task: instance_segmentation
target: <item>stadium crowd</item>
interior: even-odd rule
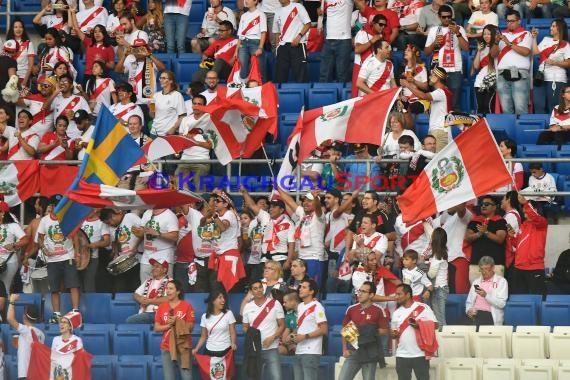
[[[190,358],[201,352],[210,357],[225,357],[237,349],[235,323],[241,323],[246,334],[245,370],[248,377],[281,379],[280,355],[294,355],[294,379],[315,379],[329,326],[321,300],[329,293],[352,293],[353,302],[344,316],[342,350],[345,361],[339,378],[351,380],[361,368],[364,379],[375,379],[376,364],[384,365],[384,356],[395,355],[399,379],[428,378],[429,359],[434,352],[435,329],[448,324],[502,325],[507,295],[567,291],[570,287],[562,264],[546,279],[544,260],[548,222],[557,223],[551,198],[523,195],[513,190],[556,191],[556,182],[540,163],[530,164],[530,176],[525,178],[521,163],[511,165],[513,185],[498,190],[504,197],[486,195],[410,225],[404,222],[395,197],[343,186],[336,179],[329,190],[303,192],[299,202],[279,187],[279,201],[240,190],[243,207],[237,208],[236,197],[219,188],[203,195],[201,201],[171,209],[149,209],[142,212],[105,209],[94,210],[82,224],[91,259],[78,271],[80,238],[63,236],[54,209],[61,196],[34,198],[35,218],[25,226],[10,211],[8,204],[0,201],[0,305],[9,324],[19,332],[18,378],[27,378],[31,342],[44,341],[43,332],[33,325],[41,318],[38,310],[28,306],[21,322],[16,321],[17,282],[38,292],[42,283],[20,275],[33,259],[32,272],[44,262],[53,312],[49,323],[59,323],[61,333],[51,348],[63,356],[82,350],[81,338],[72,334],[80,325],[81,294],[91,292],[132,293],[141,310],[127,319],[127,323],[148,323],[164,335],[161,346],[165,379],[174,379],[178,369],[183,379],[191,378]],[[94,116],[106,105],[141,147],[156,137],[178,134],[193,138],[198,144],[180,153],[181,163],[167,171],[209,175],[214,140],[199,128],[208,116],[200,107],[227,93],[223,82],[255,88],[271,76],[277,84],[309,81],[307,53],[321,49],[320,82],[352,82],[352,97],[398,86],[404,88],[389,117],[383,146],[324,142],[300,168],[316,187],[322,179],[339,174],[397,176],[418,174],[432,157],[451,141],[451,128],[443,126],[450,111],[460,112],[460,95],[473,74],[478,113],[501,111],[508,114],[551,113],[549,128],[540,134],[538,144],[562,145],[569,140],[570,101],[568,27],[563,19],[552,20],[549,36],[538,41],[538,29],[525,30],[520,23],[527,17],[566,17],[570,12],[567,5],[551,2],[445,1],[341,1],[239,0],[233,10],[218,0],[211,0],[198,33],[186,41],[192,0],[115,1],[107,8],[98,0],[43,2],[32,22],[43,40],[36,50],[21,19],[10,24],[0,59],[0,160],[82,160],[94,128]],[[185,90],[161,58],[162,53],[202,53],[202,61]],[[446,299],[449,293],[468,293],[464,316],[460,321],[445,321]],[[140,190],[146,188],[145,166],[135,166],[122,177],[118,187]],[[183,299],[184,292],[208,293],[206,314],[194,315],[193,306]],[[421,141],[414,132],[414,115],[429,112],[429,132]],[[517,143],[505,137],[498,147],[504,158],[516,158]],[[228,309],[228,292],[245,293],[238,316]],[[72,310],[61,310],[60,292],[70,291]],[[257,57],[261,79],[249,78],[251,57]],[[532,101],[532,85],[544,87],[545,100]],[[343,158],[374,159],[370,174],[365,163],[343,163]],[[404,63],[398,68],[390,58],[397,49],[403,51]],[[201,337],[192,343],[190,333],[200,317]],[[275,73],[270,75],[265,55],[274,55]],[[472,65],[462,61],[470,49],[475,53]],[[533,55],[539,58],[538,75],[533,74]],[[416,333],[433,344],[417,345]],[[402,158],[406,163],[385,163],[385,158]],[[499,31],[499,19],[506,20],[507,30]],[[113,277],[103,275],[107,268],[118,270]],[[76,56],[84,56],[85,65],[78,68]],[[241,70],[230,75],[238,58]]]

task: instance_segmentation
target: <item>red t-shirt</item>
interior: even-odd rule
[[[96,57],[100,60],[102,60],[105,62],[115,62],[115,55],[114,50],[112,46],[108,46],[106,47],[102,44],[98,46],[94,45],[91,38],[87,37],[83,41],[86,51],[86,59],[85,74],[91,75],[91,71],[93,63]]]
[[[350,306],[347,310],[342,323],[344,327],[348,322],[353,321],[357,326],[370,325],[374,325],[381,329],[388,329],[388,321],[381,309],[376,304],[372,303],[372,304],[364,310],[360,304],[355,304]]]
[[[57,135],[53,132],[50,131],[45,133],[40,142],[49,145],[58,140],[58,139]],[[65,160],[65,151],[61,151],[60,153],[54,156],[49,158],[51,160]],[[52,150],[58,148],[56,147],[51,150],[46,152],[41,155],[40,159],[45,159],[49,155]],[[69,143],[70,150],[74,151],[75,141],[71,140],[70,140]]]
[[[379,11],[372,7],[367,6],[361,14],[367,19],[367,23],[371,23],[375,15],[380,14],[384,15],[387,19],[387,25],[384,29],[382,39],[390,43],[390,37],[392,33],[392,28],[400,28],[399,18],[397,14],[393,11],[388,9]]]
[[[234,56],[237,45],[237,40],[234,36],[230,38],[222,39],[214,41],[204,52],[204,55],[221,59],[226,62],[229,62]]]
[[[194,323],[195,319],[195,315],[192,306],[188,303],[183,300],[171,311],[169,302],[164,303],[159,306],[156,312],[154,321],[162,325],[166,325],[168,318],[171,314],[188,322]],[[170,328],[164,332],[161,342],[160,347],[162,350],[169,351],[169,344]],[[191,342],[192,343],[190,334],[188,337],[188,341],[191,346]]]

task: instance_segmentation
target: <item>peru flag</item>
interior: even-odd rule
[[[39,165],[39,160],[19,160],[8,164],[0,164],[0,195],[4,195],[5,202],[12,207],[24,202],[38,191],[40,186]]]
[[[52,351],[49,346],[36,342],[32,342],[30,361],[27,378],[37,380],[56,380],[60,379],[71,380],[91,380],[91,363],[92,355],[84,350],[79,350],[72,354],[68,353],[63,354],[57,351]],[[68,350],[72,351],[76,348],[71,346]],[[78,342],[74,341],[69,344]]]
[[[41,165],[39,179],[40,177],[39,192],[42,196],[50,197],[57,194],[65,194],[66,192],[72,184],[79,171],[79,166],[73,166],[61,164],[56,165]]]
[[[304,113],[300,141],[299,162],[301,163],[310,155],[312,151],[324,141],[329,140],[343,141],[349,143],[365,143],[381,145],[390,111],[400,92],[401,88],[392,88],[387,90],[376,92],[360,97],[354,98],[338,103],[307,111]]]
[[[223,357],[216,357],[198,354],[195,355],[202,380],[231,380],[234,375],[234,365],[233,350],[231,350]]]
[[[451,142],[433,158],[414,182],[398,199],[404,222],[411,223],[428,217],[434,214],[491,192],[512,182],[507,166],[499,150],[496,142],[485,119],[481,119]]]
[[[166,189],[162,190],[148,189],[137,191],[118,188],[112,186],[88,183],[84,181],[80,181],[78,189],[70,191],[68,194],[69,199],[84,205],[97,208],[108,207],[119,209],[141,209],[166,208],[193,203],[203,199],[198,195],[186,190]],[[149,181],[159,180],[150,175]]]

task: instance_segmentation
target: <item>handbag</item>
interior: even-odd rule
[[[544,71],[540,71],[540,70],[534,75],[533,82],[534,86],[540,87],[541,86],[544,84]]]
[[[1,262],[0,263],[0,274],[5,272],[7,268],[7,264],[8,262],[11,258],[15,252],[11,252],[7,259]]]
[[[495,89],[496,87],[496,83],[497,79],[496,72],[490,72],[483,78],[481,86],[478,88],[478,92],[482,92]]]

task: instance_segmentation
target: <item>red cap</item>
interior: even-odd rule
[[[0,201],[0,211],[1,211],[5,213],[9,212],[9,206],[6,202]]]
[[[82,324],[82,317],[80,313],[78,312],[72,311],[61,317],[67,319],[70,323],[72,330],[79,328]]]
[[[153,258],[152,258],[150,259],[149,260],[149,264],[153,266],[156,264],[158,264],[162,266],[163,268],[168,269],[169,265],[167,261],[165,260],[161,262],[160,262]]]
[[[139,38],[133,41],[132,47],[144,47],[148,46],[147,42],[143,39]]]

